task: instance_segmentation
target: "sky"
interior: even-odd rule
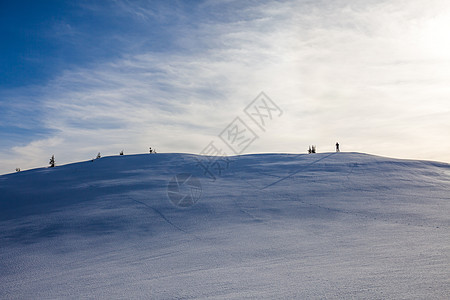
[[[338,140],[342,151],[362,152],[392,157],[450,162],[450,2],[434,0],[362,0],[236,1],[230,0],[174,1],[0,1],[0,170],[0,174],[46,166],[53,154],[58,165],[95,158],[98,152],[104,155],[147,153],[150,146],[161,152],[201,153],[211,142],[229,156],[235,153],[219,135],[238,117],[257,137],[241,154],[266,152],[306,153],[309,145],[316,145],[319,153],[333,151]],[[244,111],[262,91],[283,112],[266,119],[266,128],[259,127]]]

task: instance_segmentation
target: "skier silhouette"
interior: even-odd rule
[[[337,143],[336,141],[336,152],[340,152],[339,145],[338,141]]]

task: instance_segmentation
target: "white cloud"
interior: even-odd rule
[[[334,143],[339,139],[343,151],[360,151],[390,156],[445,160],[450,161],[450,155],[446,151],[450,145],[446,135],[450,124],[448,99],[450,95],[449,74],[450,55],[430,47],[430,38],[439,48],[439,36],[444,36],[448,28],[442,28],[442,18],[450,12],[449,5],[441,1],[323,1],[313,2],[301,1],[279,2],[274,1],[243,8],[227,21],[213,22],[206,17],[188,30],[177,28],[184,36],[178,36],[177,42],[182,48],[196,51],[130,53],[113,61],[75,70],[69,70],[44,87],[45,126],[58,131],[48,141],[35,141],[24,147],[14,147],[7,161],[2,161],[2,171],[6,173],[17,166],[32,167],[45,164],[48,156],[56,152],[61,163],[92,158],[99,150],[103,154],[117,154],[122,148],[127,152],[145,152],[150,145],[164,152],[200,152],[236,115],[243,115],[242,110],[262,89],[286,112],[279,120],[251,146],[248,152],[304,152],[310,144],[317,144],[320,151],[333,151]],[[154,13],[138,7],[134,15],[139,19],[154,18]],[[436,27],[443,31],[423,37]],[[204,5],[210,10],[215,2],[209,2]],[[128,13],[133,14],[133,7],[128,7]]]

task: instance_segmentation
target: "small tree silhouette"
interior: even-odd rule
[[[312,152],[311,146],[309,146],[308,153],[309,154],[313,153]]]
[[[50,167],[55,167],[55,158],[53,154],[49,162]]]
[[[311,148],[312,153],[316,153],[316,147],[314,144]]]
[[[96,159],[100,159],[101,157],[101,153],[99,152],[96,157]]]
[[[124,151],[122,150],[119,155],[124,155]]]

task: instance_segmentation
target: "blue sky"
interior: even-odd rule
[[[1,1],[0,6],[0,138],[0,173],[8,173],[19,167],[25,169],[47,165],[49,157],[54,153],[59,164],[90,159],[100,152],[104,155],[116,154],[123,149],[126,153],[144,153],[150,145],[162,152],[185,152],[198,153],[237,116],[246,117],[242,110],[263,90],[284,110],[283,116],[272,123],[266,132],[258,131],[259,138],[246,152],[305,152],[309,144],[316,144],[319,151],[333,151],[334,143],[340,140],[342,151],[358,151],[397,157],[450,161],[448,132],[450,128],[449,108],[450,86],[450,5],[443,1],[402,1],[242,1],[220,0],[209,1]]]

